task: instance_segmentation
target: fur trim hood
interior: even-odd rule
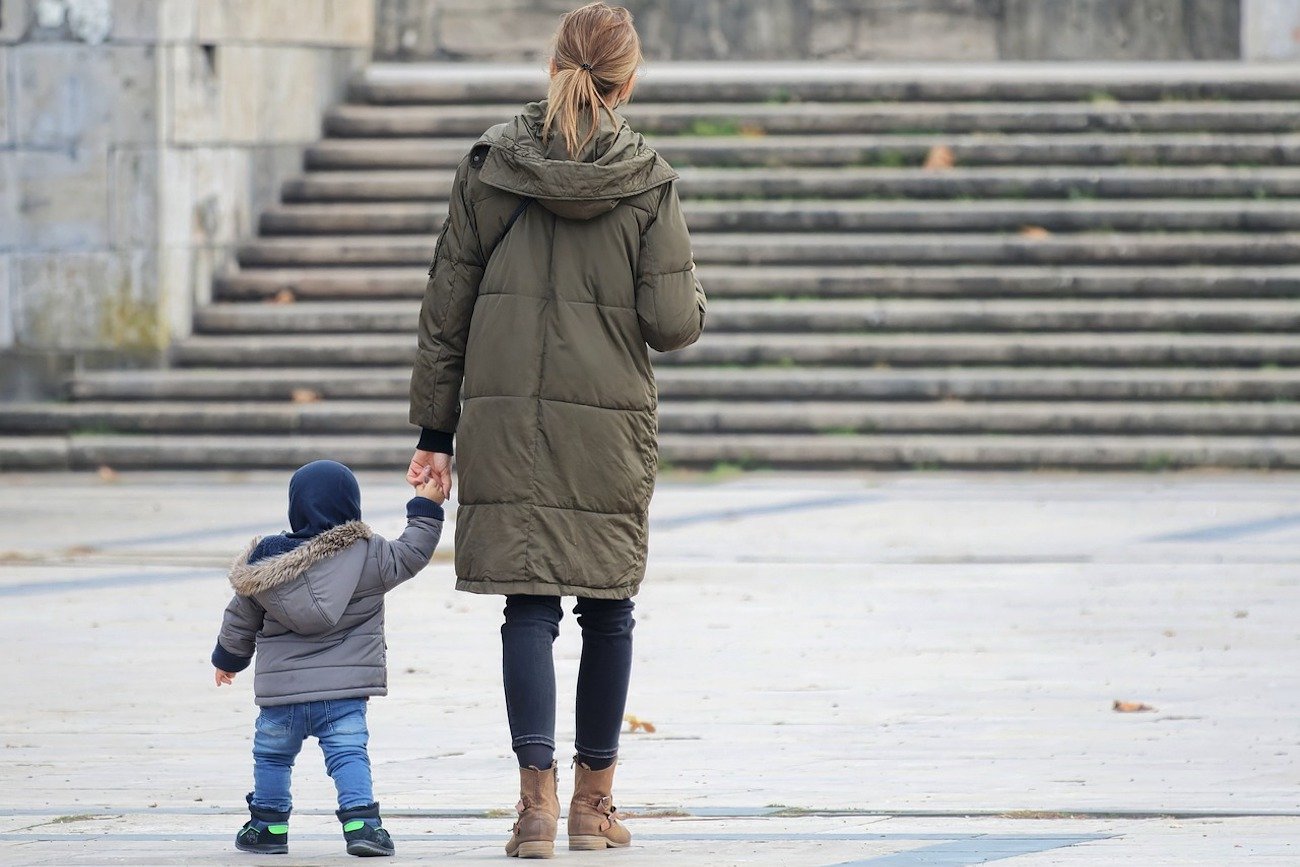
[[[255,537],[231,567],[229,574],[230,583],[236,593],[243,596],[255,596],[298,579],[314,565],[347,549],[360,540],[369,540],[373,535],[369,526],[360,521],[350,521],[320,533],[297,547],[285,553],[260,560],[252,565],[247,561],[263,537]]]

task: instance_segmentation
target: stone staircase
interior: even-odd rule
[[[687,351],[658,358],[663,456],[669,464],[694,466],[1159,468],[1300,466],[1300,80],[1295,68],[1212,65],[1111,67],[1015,65],[906,69],[768,65],[749,67],[665,66],[649,70],[627,115],[677,168],[710,311],[705,339]],[[478,133],[545,89],[536,69],[374,66],[353,81],[349,99],[325,117],[325,134],[239,255],[239,270],[219,280],[190,337],[175,346],[168,369],[87,373],[72,380],[67,403],[2,407],[0,463],[14,466],[286,467],[326,455],[363,467],[402,468],[414,445],[404,406],[419,300],[454,168]]]

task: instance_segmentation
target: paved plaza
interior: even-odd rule
[[[637,653],[629,711],[656,729],[626,735],[616,791],[637,841],[632,849],[603,855],[558,850],[557,862],[621,865],[961,865],[1003,860],[1009,865],[1300,865],[1300,477],[1287,475],[711,475],[669,475],[654,500],[651,568],[638,604]],[[285,473],[0,475],[0,648],[5,659],[0,726],[0,859],[5,864],[344,864],[331,787],[314,747],[298,761],[290,855],[255,858],[232,850],[251,780],[252,677],[214,689],[208,657],[229,592],[223,568],[251,535],[283,528]],[[432,566],[389,598],[390,695],[370,707],[376,791],[403,862],[500,862],[517,792],[499,684],[499,599],[453,592],[449,529]],[[380,533],[397,533],[408,492],[396,472],[362,475],[364,515]],[[557,648],[562,712],[571,708],[579,642],[568,616]],[[561,756],[572,741],[572,719],[560,714]],[[1151,710],[1117,713],[1114,701],[1146,703]],[[562,760],[562,801],[573,778]]]

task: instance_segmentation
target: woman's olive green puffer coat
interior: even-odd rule
[[[647,347],[664,352],[688,346],[700,336],[706,311],[674,182],[678,175],[620,118],[604,111],[596,134],[576,160],[569,158],[558,135],[545,145],[540,138],[546,103],[529,104],[517,119],[489,130],[458,168],[450,198],[450,212],[436,250],[421,312],[418,355],[412,377],[410,421],[423,428],[456,433],[460,502],[456,520],[457,588],[475,592],[625,598],[635,595],[645,572],[650,501],[656,473],[656,387]],[[534,199],[506,233],[508,221],[525,199]]]

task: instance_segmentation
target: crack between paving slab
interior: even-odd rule
[[[865,818],[888,819],[926,818],[950,819],[967,818],[1030,821],[1087,820],[1169,820],[1263,818],[1300,818],[1300,809],[1276,810],[1008,810],[984,809],[962,810],[900,810],[845,808],[816,809],[783,806],[763,807],[707,807],[640,805],[619,810],[628,814],[643,813],[647,818],[672,813],[674,818],[757,818]],[[247,809],[233,806],[227,807],[192,808],[188,807],[137,808],[133,807],[103,807],[100,812],[85,814],[86,807],[60,809],[52,808],[34,809],[0,808],[0,818],[81,815],[87,816],[86,821],[112,816],[171,815],[242,815]],[[494,808],[453,807],[436,809],[385,809],[386,815],[420,819],[499,819]],[[334,816],[332,810],[295,810],[296,815]]]

